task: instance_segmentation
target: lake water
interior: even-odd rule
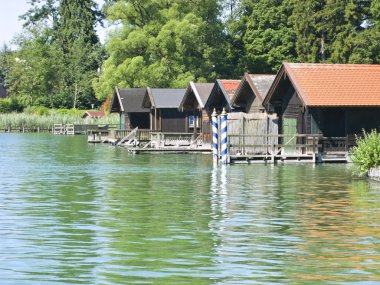
[[[352,177],[348,165],[235,165],[213,168],[210,155],[130,155],[125,148],[116,148],[109,145],[88,145],[84,136],[66,137],[45,134],[0,134],[0,284],[100,284],[334,284],[380,284],[380,183]]]

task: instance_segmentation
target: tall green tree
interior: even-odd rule
[[[377,25],[373,17],[377,4],[378,0],[310,0],[298,1],[294,0],[294,11],[292,17],[296,33],[296,48],[299,60],[305,62],[322,62],[345,63],[351,62],[362,63],[374,61],[368,57],[373,57],[373,52],[363,52],[363,42],[372,43],[374,47],[378,38],[376,34]]]
[[[54,66],[54,86],[47,82],[42,82],[47,79],[43,76],[34,78],[35,85],[45,85],[46,89],[35,89],[39,94],[40,100],[31,100],[31,102],[39,102],[48,106],[71,108],[87,108],[97,101],[92,85],[93,79],[97,77],[97,72],[103,59],[104,53],[95,30],[95,26],[102,21],[102,14],[95,1],[89,0],[30,0],[31,8],[21,17],[25,22],[25,32],[33,31],[34,37],[21,39],[18,44],[20,56],[28,55],[22,62],[43,62],[48,59],[48,66]],[[54,46],[55,54],[33,53],[27,48],[34,45],[42,50],[47,51]],[[17,94],[25,94],[27,91],[14,81],[13,88]],[[15,64],[13,69],[15,75],[17,70],[21,74],[22,64]],[[43,35],[37,33],[43,25]],[[28,75],[27,71],[24,76]]]
[[[296,61],[296,56],[294,39],[295,35],[291,21],[289,19],[293,11],[293,3],[289,0],[242,0],[236,9],[236,13],[227,23],[229,30],[229,43],[231,46],[231,54],[235,57],[235,61],[238,67],[236,73],[241,75],[245,71],[263,73],[271,73],[276,72],[283,61]]]
[[[364,19],[361,25],[363,29],[361,33],[356,37],[349,57],[349,63],[380,63],[380,0],[374,0],[372,1],[362,1],[365,2],[370,2],[370,4],[367,15],[366,19]]]
[[[192,1],[180,0],[167,1],[159,0],[138,1],[134,0],[115,1],[109,8],[107,19],[112,22],[120,23],[121,27],[112,34],[107,45],[108,58],[103,65],[101,79],[95,82],[98,98],[103,99],[113,93],[114,86],[133,87],[153,86],[158,87],[185,87],[189,80],[205,81],[214,79],[216,75],[215,69],[221,66],[215,67],[216,59],[224,56],[220,51],[223,46],[222,39],[222,31],[223,27],[219,18],[221,7],[217,0],[196,0]]]
[[[61,76],[61,90],[65,97],[71,99],[73,108],[84,108],[90,106],[96,102],[95,94],[91,86],[93,78],[97,77],[96,70],[100,67],[102,59],[102,49],[95,28],[97,23],[101,21],[102,14],[98,9],[97,4],[91,0],[61,0],[59,7],[60,22],[59,27],[59,42],[64,55],[63,60],[66,68],[60,72]]]
[[[17,51],[13,52],[9,58],[9,68],[6,75],[6,80],[11,94],[18,97],[24,106],[41,104],[49,107],[53,107],[55,98],[57,94],[56,90],[59,80],[59,69],[64,67],[59,64],[62,54],[55,44],[47,40],[49,36],[48,28],[42,26],[38,29],[34,29],[27,32],[26,31],[17,38],[16,42],[19,47]]]

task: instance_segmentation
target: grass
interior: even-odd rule
[[[33,113],[12,113],[0,114],[0,130],[34,129],[38,128],[42,130],[51,128],[54,124],[111,124],[119,125],[119,115],[108,115],[102,118],[94,120],[90,118],[84,119],[80,117],[84,112],[67,113],[63,113],[56,110],[52,110],[47,113],[49,114],[40,115]]]

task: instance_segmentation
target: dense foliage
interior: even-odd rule
[[[19,98],[23,106],[38,105],[53,108],[88,108],[97,102],[94,91],[91,86],[91,82],[97,75],[97,71],[103,61],[103,49],[96,34],[95,26],[101,18],[100,13],[95,2],[90,0],[80,0],[74,1],[30,0],[31,9],[22,17],[25,22],[24,32],[15,39],[15,43],[18,47],[16,51],[11,52],[5,47],[1,53],[0,59],[0,74],[4,79],[10,94]]]
[[[364,131],[362,137],[357,137],[356,143],[358,145],[351,150],[350,155],[355,167],[355,172],[359,175],[366,175],[370,168],[380,167],[380,134],[375,129],[369,133]]]
[[[4,79],[10,93],[18,98],[22,105],[40,105],[50,107],[70,107],[85,108],[104,100],[112,94],[115,87],[185,87],[190,79],[200,82],[213,81],[217,78],[240,78],[244,72],[261,73],[275,73],[283,62],[380,63],[380,0],[162,0],[106,0],[101,11],[93,0],[30,0],[31,9],[21,18],[25,21],[25,29],[22,35],[15,39],[17,50],[11,51],[5,47],[0,51],[0,78]],[[114,28],[109,34],[105,46],[100,45],[94,26],[105,18]]]

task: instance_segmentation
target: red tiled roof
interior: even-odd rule
[[[285,70],[305,105],[312,106],[380,106],[380,65],[348,64],[312,64],[290,63],[283,63]]]
[[[239,84],[241,80],[220,80],[221,84],[222,84],[225,91],[228,95],[230,99],[233,97],[239,86]]]
[[[103,117],[105,115],[103,111],[88,111],[85,113],[89,116],[94,117]]]

